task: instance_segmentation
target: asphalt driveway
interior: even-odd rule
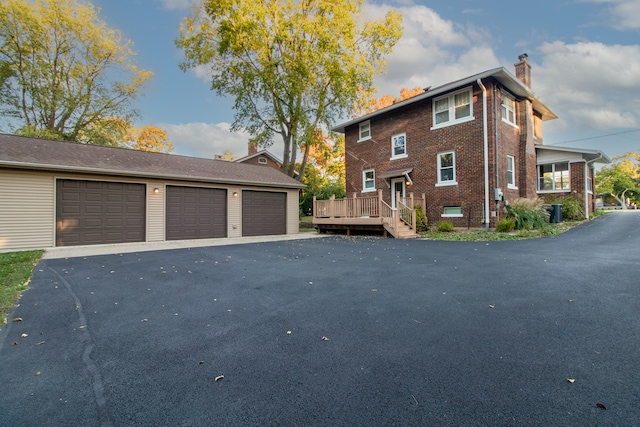
[[[554,238],[509,242],[449,242],[339,237],[44,260],[36,266],[31,284],[9,319],[19,316],[23,321],[7,323],[0,333],[0,426],[17,426],[461,426],[637,426],[640,419],[640,212],[608,214]]]

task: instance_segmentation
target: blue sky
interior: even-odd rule
[[[398,95],[401,88],[435,86],[500,66],[514,73],[513,65],[521,54],[527,52],[532,69],[532,89],[559,118],[544,124],[544,143],[548,145],[600,149],[611,157],[631,151],[640,152],[640,0],[545,0],[519,2],[499,0],[365,1],[365,10],[371,17],[379,16],[391,7],[404,14],[404,33],[388,61],[386,74],[375,79],[379,95]],[[93,4],[101,9],[100,17],[133,42],[139,67],[154,71],[155,79],[137,105],[142,115],[137,125],[153,124],[166,130],[175,147],[173,153],[211,158],[227,149],[237,156],[246,156],[247,135],[228,131],[233,119],[232,100],[218,97],[209,88],[209,83],[193,71],[182,72],[179,68],[181,53],[174,45],[181,19],[190,14],[189,5],[192,0],[93,0]],[[270,151],[281,158],[282,148],[276,141]]]

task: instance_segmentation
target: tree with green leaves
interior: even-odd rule
[[[108,27],[92,4],[76,0],[0,0],[0,115],[9,119],[2,126],[23,135],[111,145],[118,145],[118,141],[103,137],[118,130],[120,119],[128,121],[137,114],[131,104],[141,93],[142,87],[152,78],[153,72],[139,69],[133,61],[132,41],[122,39],[120,32]]]
[[[348,113],[359,98],[373,94],[373,78],[385,68],[385,58],[401,36],[401,15],[391,9],[382,20],[361,20],[363,0],[205,0],[181,25],[177,46],[184,51],[184,60],[180,65],[183,70],[204,66],[211,74],[211,87],[220,95],[235,98],[233,130],[246,129],[251,136],[251,142],[264,147],[271,145],[276,134],[284,141],[283,172],[293,177],[298,151],[303,152],[298,177],[303,177],[317,129],[331,127],[333,121]]]
[[[622,156],[615,157],[612,164],[603,168],[597,172],[595,177],[596,185],[596,192],[599,194],[607,194],[613,197],[619,203],[621,207],[626,209],[628,206],[628,200],[636,198],[640,195],[640,154],[629,152]]]

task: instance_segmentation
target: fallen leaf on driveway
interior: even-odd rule
[[[493,309],[494,307],[495,309],[495,305],[491,304],[488,306]]]
[[[40,373],[42,372],[38,371],[33,375],[35,376],[39,376],[42,374]]]
[[[224,375],[220,375],[216,377],[215,378],[214,380],[216,381],[216,382],[221,380],[224,379]]]
[[[20,317],[16,317],[11,320],[14,322],[18,322],[24,320]]]
[[[324,336],[322,338],[323,341],[327,341],[330,339],[328,337]]]
[[[576,380],[571,378],[567,378],[567,382],[572,383],[572,384],[575,383]]]
[[[598,402],[596,403],[596,407],[603,409],[605,409],[606,411],[607,407],[603,404],[604,403]]]
[[[28,337],[28,334],[24,333],[20,335],[22,336],[20,337],[24,338]]]

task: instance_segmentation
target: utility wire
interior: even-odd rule
[[[606,137],[613,136],[640,131],[640,127],[639,129],[634,129],[620,132],[602,135],[593,137],[583,138],[553,143],[547,144],[544,145],[555,145],[582,141],[596,139]]]

